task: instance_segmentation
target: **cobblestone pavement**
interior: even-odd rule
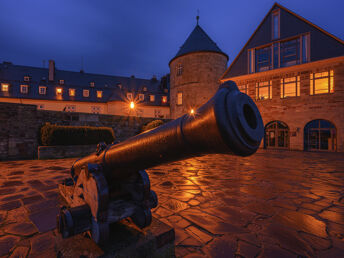
[[[176,257],[235,257],[295,257],[299,256],[324,257],[344,257],[344,155],[336,153],[315,153],[260,150],[257,154],[245,158],[223,155],[210,155],[178,162],[149,169],[153,189],[157,192],[160,204],[154,211],[154,215],[175,228],[176,236]],[[20,161],[0,162],[0,257],[25,257],[29,255],[33,257],[54,257],[54,239],[55,217],[57,213],[57,183],[68,175],[68,169],[75,159],[31,161]]]

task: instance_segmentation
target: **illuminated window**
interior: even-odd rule
[[[294,76],[296,77],[285,78],[281,79],[281,85],[280,83],[281,90],[280,94],[281,98],[286,98],[291,97],[300,96],[300,76]]]
[[[147,87],[145,85],[143,88],[144,93],[145,92],[147,91]]]
[[[6,92],[10,91],[9,90],[9,84],[3,83],[1,85],[1,91]]]
[[[71,89],[73,88],[69,89],[69,96],[75,96],[75,89]]]
[[[128,100],[133,100],[133,94],[128,92],[126,95]]]
[[[56,95],[60,95],[58,96],[62,95],[63,89],[61,88],[56,88]]]
[[[75,112],[76,110],[76,106],[74,105],[66,105],[65,110],[67,112]]]
[[[122,84],[120,83],[118,83],[117,86],[119,89],[122,89]]]
[[[28,85],[20,85],[20,92],[23,94],[27,94],[28,92]]]
[[[24,81],[29,82],[30,80],[30,76],[24,76]]]
[[[167,96],[162,96],[162,103],[167,103]]]
[[[84,88],[83,93],[83,97],[89,97],[89,90],[85,90]]]
[[[155,101],[155,95],[150,95],[150,101],[153,102]]]
[[[39,94],[41,95],[45,95],[46,93],[46,87],[44,86],[39,86]]]
[[[177,76],[181,76],[183,72],[183,68],[182,64],[178,64],[177,67],[177,71],[176,72]]]
[[[95,82],[90,82],[90,87],[94,87],[95,86]]]
[[[317,73],[311,73],[310,76],[310,95],[320,94],[327,93],[333,93],[334,91],[334,74],[333,70]]]
[[[279,10],[277,10],[272,13],[272,39],[278,39],[280,36],[280,14]]]
[[[271,99],[272,97],[272,81],[267,81],[263,82],[257,82],[256,85],[256,100],[262,100]]]
[[[144,94],[139,94],[139,101],[144,101]]]
[[[182,92],[178,92],[177,95],[177,105],[182,105],[183,101],[183,96]]]
[[[59,84],[62,85],[64,85],[65,81],[63,80],[59,80]]]
[[[239,85],[238,88],[240,91],[246,94],[247,94],[248,90],[247,84],[242,84],[244,85]]]
[[[97,91],[97,98],[102,98],[102,91]]]
[[[91,106],[91,113],[97,114],[101,113],[101,107],[99,106]]]

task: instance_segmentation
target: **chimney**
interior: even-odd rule
[[[54,60],[49,60],[49,81],[54,81],[55,69],[55,64]]]

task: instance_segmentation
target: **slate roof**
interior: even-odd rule
[[[56,87],[63,87],[62,101],[73,101],[92,102],[105,103],[111,101],[126,101],[126,92],[133,92],[134,99],[138,99],[138,93],[145,94],[145,100],[141,103],[145,105],[156,106],[169,106],[169,80],[164,87],[159,80],[137,78],[105,75],[80,72],[67,71],[55,69],[55,81],[49,81],[49,72],[48,68],[41,68],[26,66],[16,65],[6,62],[0,64],[0,83],[10,83],[9,92],[2,92],[0,89],[0,97],[19,98],[51,100],[58,100],[56,93]],[[29,91],[27,95],[20,92],[20,85],[29,85]],[[46,95],[40,95],[38,90],[40,86],[47,86]],[[75,97],[69,96],[69,88],[75,89]],[[83,97],[83,89],[89,90],[89,97]],[[149,95],[155,95],[155,100],[153,103],[149,99]],[[102,98],[97,98],[97,91],[102,91]],[[167,96],[167,103],[162,103],[162,96]],[[24,76],[30,76],[30,82],[24,81]],[[64,80],[64,85],[59,85],[59,80]],[[94,82],[95,86],[91,87],[89,82]],[[145,86],[148,91],[143,91]]]
[[[228,57],[217,45],[206,33],[198,24],[196,26],[179,50],[175,57],[170,61],[170,63],[176,58],[190,53],[197,52],[215,52],[220,53],[224,55],[228,58]]]

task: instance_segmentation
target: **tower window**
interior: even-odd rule
[[[65,81],[63,80],[59,80],[59,84],[62,85],[64,85]]]
[[[177,76],[181,76],[183,72],[183,68],[182,64],[178,64],[177,67]]]
[[[30,80],[30,76],[24,76],[24,81],[29,82]]]
[[[183,96],[182,92],[178,92],[177,95],[177,105],[182,105],[183,101],[181,100],[183,100]]]
[[[95,86],[95,82],[90,82],[90,87],[94,87]]]
[[[102,98],[103,92],[101,91],[97,91],[97,98]]]
[[[162,96],[162,103],[167,103],[167,96]]]

